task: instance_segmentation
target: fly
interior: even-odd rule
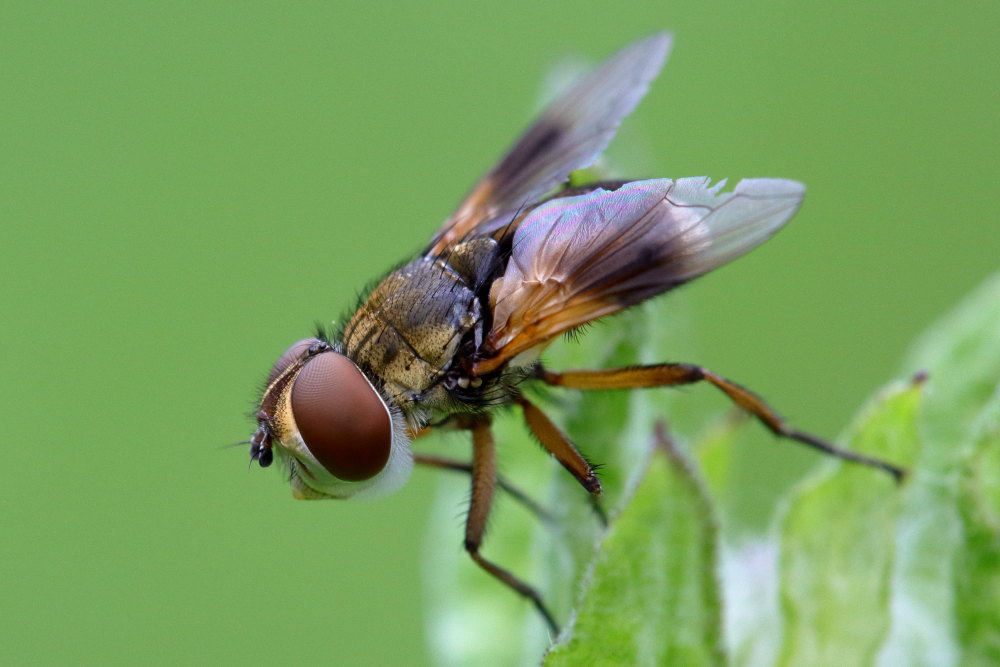
[[[532,434],[595,499],[601,493],[601,481],[573,441],[520,391],[523,384],[535,383],[580,390],[645,388],[708,382],[779,437],[797,441],[831,455],[885,471],[900,481],[906,472],[893,464],[843,449],[790,426],[755,393],[699,365],[672,363],[594,370],[551,370],[540,361],[541,352],[559,336],[688,282],[752,250],[777,232],[800,207],[805,187],[789,179],[743,179],[730,192],[704,178],[605,181],[572,188],[566,185],[570,173],[591,164],[602,153],[621,122],[636,106],[663,65],[672,42],[669,34],[657,34],[622,49],[551,104],[474,188],[416,258],[378,283],[338,333],[295,342],[273,365],[256,416],[257,428],[249,442],[251,458],[266,468],[275,456],[288,468],[294,497],[306,499],[345,498],[389,492],[405,482],[414,463],[466,471],[471,476],[471,500],[465,525],[464,546],[477,565],[532,602],[555,633],[559,626],[534,588],[480,554],[483,536],[498,480],[491,415],[498,406],[516,404]],[[442,425],[470,432],[473,448],[470,463],[412,453],[412,440]]]

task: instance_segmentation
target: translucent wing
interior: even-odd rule
[[[503,276],[495,281],[489,294],[494,320],[485,345],[494,356],[476,365],[479,375],[495,369],[519,354],[549,342],[555,336],[586,323],[617,312],[695,278],[751,250],[771,236],[791,218],[803,199],[804,187],[797,182],[775,179],[750,179],[741,181],[732,192],[720,192],[724,182],[711,186],[708,178],[638,180],[613,191],[599,190],[583,195],[551,200],[528,214],[514,234],[512,252]]]
[[[471,191],[455,213],[445,222],[432,239],[427,254],[440,255],[445,248],[472,233],[487,234],[507,223],[509,216],[522,207],[534,203],[550,190],[566,180],[570,172],[590,165],[602,152],[613,137],[621,121],[635,108],[662,67],[671,44],[670,34],[660,33],[635,43],[619,51],[598,68],[577,82],[548,108]]]

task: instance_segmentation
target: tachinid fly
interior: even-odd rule
[[[491,411],[499,405],[516,404],[539,442],[592,494],[601,494],[600,480],[574,443],[518,388],[531,382],[579,390],[654,387],[707,381],[775,433],[844,459],[884,470],[900,480],[905,471],[888,463],[844,450],[788,426],[758,395],[697,365],[669,363],[615,369],[552,371],[538,361],[544,348],[562,334],[684,284],[748,252],[779,230],[798,209],[805,191],[800,183],[777,179],[747,179],[728,191],[704,178],[598,182],[580,188],[566,185],[570,173],[591,164],[607,146],[622,119],[634,109],[661,68],[672,42],[668,34],[658,34],[626,47],[570,88],[549,107],[475,187],[417,257],[379,282],[337,336],[299,340],[280,357],[271,371],[256,417],[258,426],[249,442],[251,458],[266,467],[276,455],[288,468],[295,498],[349,498],[394,490],[406,480],[414,463],[464,470],[471,475],[472,490],[465,531],[465,547],[477,565],[533,602],[553,630],[558,626],[535,589],[480,555],[480,548],[497,481]],[[473,447],[471,463],[412,454],[411,440],[441,425],[470,431]]]

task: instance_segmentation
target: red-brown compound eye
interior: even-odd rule
[[[294,362],[314,344],[319,340],[315,338],[301,340],[291,345],[279,358],[273,366],[267,380],[267,386],[269,386]]]
[[[385,403],[353,362],[339,353],[326,352],[309,359],[295,378],[291,393],[291,409],[301,437],[311,453],[333,476],[346,481],[360,481],[373,477],[384,468],[389,458],[392,436],[391,418]]]

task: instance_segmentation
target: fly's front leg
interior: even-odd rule
[[[473,447],[473,455],[471,469],[471,500],[467,518],[464,545],[473,560],[486,571],[521,595],[531,600],[554,634],[558,634],[559,629],[553,617],[544,604],[538,591],[509,572],[486,559],[479,553],[497,482],[495,443],[491,430],[489,417],[484,415],[474,418],[468,426],[472,433]]]
[[[529,495],[507,481],[503,477],[497,476],[497,485],[505,492],[522,505],[542,522],[549,523],[553,521],[552,515],[540,505],[533,500]],[[439,469],[466,473],[471,475],[473,467],[471,463],[448,458],[424,454],[414,454],[414,463]]]
[[[699,366],[689,364],[665,363],[603,370],[574,370],[560,373],[549,371],[539,366],[535,375],[543,382],[550,385],[584,390],[642,388],[689,384],[705,380],[722,391],[739,407],[756,418],[777,436],[794,440],[841,459],[876,468],[888,473],[899,483],[906,475],[906,470],[885,461],[840,448],[812,435],[790,427],[764,400],[749,390]]]

